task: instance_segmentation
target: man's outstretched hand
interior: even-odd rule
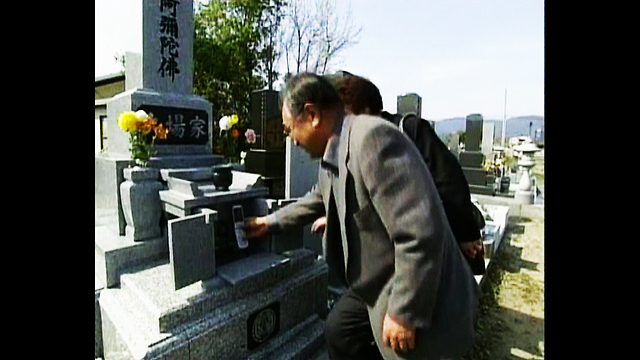
[[[469,258],[474,259],[478,256],[480,256],[484,257],[484,250],[483,243],[482,239],[481,239],[471,242],[466,242],[460,243],[460,246],[462,250]]]
[[[252,239],[261,238],[269,233],[269,227],[266,221],[266,217],[251,217],[246,219],[244,224],[245,226],[245,233],[248,239]]]
[[[321,235],[325,231],[326,225],[326,216],[322,216],[324,217],[319,218],[312,224],[312,228],[310,229],[315,233]]]
[[[386,346],[390,346],[395,352],[406,352],[415,348],[415,329],[407,327],[397,322],[386,313],[383,324],[383,342]]]

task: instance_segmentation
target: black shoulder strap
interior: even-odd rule
[[[406,133],[415,144],[417,140],[418,128],[421,118],[418,117],[417,114],[413,113],[406,113],[402,118],[399,123],[399,128],[405,133]],[[405,126],[405,120],[412,117],[416,118],[413,128],[408,130]],[[407,125],[409,124],[407,121]]]

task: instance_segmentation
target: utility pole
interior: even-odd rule
[[[506,108],[507,94],[507,90],[505,87],[505,92],[504,111],[504,115],[502,127],[502,144],[503,150],[505,147],[505,143],[506,125]]]

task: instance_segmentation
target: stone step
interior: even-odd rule
[[[168,259],[169,255],[168,242],[166,231],[163,228],[163,233],[161,237],[154,239],[142,241],[135,241],[125,236],[121,236],[115,233],[106,226],[96,226],[94,239],[95,245],[95,277],[100,280],[105,287],[112,287],[117,286],[120,282],[120,275],[128,269],[139,266],[159,260]]]
[[[324,347],[324,322],[317,315],[313,315],[303,322],[280,336],[263,348],[258,349],[258,351],[245,359],[247,360],[306,360],[310,359],[319,360],[328,360]],[[196,359],[183,350],[182,353],[182,358],[177,355],[173,358],[180,359]],[[130,354],[121,354],[121,358],[128,359]],[[96,355],[95,360],[103,360],[102,355]]]
[[[247,360],[309,360],[315,352],[324,345],[324,323],[317,315],[313,315],[292,329],[286,332],[263,348],[256,353],[248,357]]]
[[[203,317],[217,308],[230,302],[246,298],[271,286],[277,291],[284,291],[283,286],[293,286],[325,271],[326,263],[317,261],[314,252],[304,249],[300,249],[290,252],[286,252],[287,256],[267,253],[255,255],[218,268],[216,276],[209,280],[196,283],[174,291],[171,264],[165,263],[121,276],[121,289],[129,293],[138,303],[145,304],[144,314],[154,322],[154,328],[158,331],[170,331],[186,323]]]
[[[154,330],[153,324],[145,314],[147,309],[127,292],[116,289],[104,289],[101,293],[99,301],[100,305],[102,324],[103,351],[105,359],[151,359],[160,358],[161,354],[172,348],[186,347],[188,354],[188,340],[184,337],[177,336],[167,333],[160,333]],[[171,344],[176,346],[167,346]]]
[[[314,352],[322,338],[319,323],[308,318],[326,315],[327,266],[323,261],[319,261],[284,280],[241,298],[232,298],[227,302],[194,317],[187,312],[176,312],[181,318],[169,331],[160,329],[159,319],[148,315],[152,313],[171,314],[176,309],[152,308],[157,305],[141,300],[141,294],[128,288],[127,278],[133,274],[123,275],[122,289],[103,289],[100,298],[105,358],[160,359],[166,355],[179,359],[191,359],[211,358],[214,353],[218,359],[246,358],[270,360],[277,354],[276,359],[301,359],[305,357],[297,352],[293,353],[286,348],[295,343],[300,350]],[[272,313],[277,325],[264,344],[251,349],[248,330],[258,317],[266,311]],[[179,299],[186,302],[186,309],[201,311],[204,302],[195,296]],[[315,324],[312,330],[295,336],[295,340],[283,340],[305,325],[305,321]],[[187,287],[164,295],[164,300],[170,300]],[[288,344],[277,351],[279,344]]]
[[[493,186],[491,185],[484,186],[478,185],[469,184],[469,189],[471,194],[491,195],[495,195],[494,194],[495,191]]]

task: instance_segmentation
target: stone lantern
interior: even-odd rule
[[[520,179],[515,194],[515,200],[521,204],[533,204],[534,200],[535,189],[532,189],[531,176],[531,169],[534,165],[533,156],[535,152],[539,151],[539,149],[535,144],[528,142],[515,147],[514,149],[521,154],[518,161],[520,175]]]

